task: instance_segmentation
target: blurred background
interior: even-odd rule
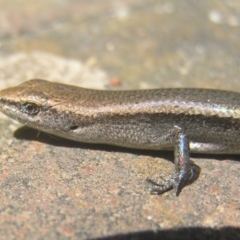
[[[28,1],[24,0],[0,0],[0,80],[10,82],[18,79],[24,81],[30,78],[46,78],[53,81],[62,81],[97,88],[109,87],[128,88],[199,87],[233,89],[240,88],[238,79],[239,73],[240,31],[240,5],[238,0],[220,1],[208,1],[142,0],[57,0]],[[5,86],[0,84],[0,88]]]

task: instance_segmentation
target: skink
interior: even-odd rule
[[[159,194],[174,188],[178,196],[181,189],[192,176],[193,172],[189,159],[189,152],[227,154],[240,154],[240,93],[219,90],[197,89],[163,89],[120,91],[94,90],[36,79],[28,81],[16,87],[0,91],[0,110],[10,117],[30,127],[61,137],[81,142],[107,144],[140,149],[163,150],[174,150],[175,173],[168,180],[158,183],[152,181],[152,193]]]

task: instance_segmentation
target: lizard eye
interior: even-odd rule
[[[36,104],[31,102],[27,102],[23,104],[22,107],[21,111],[24,113],[28,114],[29,115],[37,115],[39,113],[40,109],[40,107]]]

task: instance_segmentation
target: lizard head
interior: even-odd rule
[[[69,96],[66,96],[65,89],[66,85],[55,83],[49,82],[45,80],[37,80],[30,80],[19,85],[15,87],[10,88],[0,91],[0,110],[5,114],[15,120],[25,125],[44,131],[50,132],[50,130],[59,129],[63,126],[67,126],[70,118],[65,115],[63,109],[67,109],[63,107],[64,103],[67,104]]]
[[[0,108],[3,113],[12,118],[22,123],[26,123],[33,118],[35,118],[40,112],[44,110],[48,100],[45,93],[35,86],[43,80],[31,80],[18,86],[6,89],[0,92]]]

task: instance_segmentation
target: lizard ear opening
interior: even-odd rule
[[[77,125],[73,125],[75,126],[71,126],[70,129],[72,131],[76,130],[78,127]]]
[[[33,116],[38,114],[40,110],[40,108],[37,104],[30,102],[26,102],[22,104],[21,110],[22,112],[27,114]]]

